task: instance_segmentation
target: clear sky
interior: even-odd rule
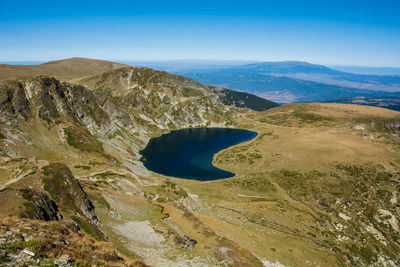
[[[254,60],[265,61],[299,60],[322,64],[378,66],[400,67],[400,0],[263,0],[230,1],[208,0],[196,1],[152,0],[130,1],[116,0],[109,1],[99,0],[76,1],[52,0],[0,0],[0,61],[30,61],[59,59],[78,56],[114,60],[167,60],[178,59]]]

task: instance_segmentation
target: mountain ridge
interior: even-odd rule
[[[118,72],[119,69],[128,69],[132,70],[130,74],[137,73],[151,73],[157,76],[172,77],[173,74],[170,74],[166,72],[156,71],[150,68],[142,67],[135,67],[110,61],[73,57],[73,58],[51,61],[36,65],[12,65],[0,64],[0,81],[3,80],[27,77],[33,78],[39,75],[46,76],[50,76],[76,84],[80,84],[84,83],[90,87],[94,87],[98,85],[90,84],[90,80],[97,79],[102,75],[118,77],[119,73]],[[256,97],[250,97],[259,103],[256,108],[265,110],[276,105],[270,102],[259,99]],[[194,85],[203,90],[203,93],[207,93],[210,90],[194,80],[189,81],[176,76],[175,79]],[[111,85],[116,87],[111,89],[109,84],[109,90],[114,92],[117,88],[121,88],[122,85],[115,82]],[[249,96],[236,92],[228,91],[235,94],[236,98],[240,97],[244,98]],[[249,105],[237,104],[240,102],[231,101],[230,103],[245,108]],[[132,85],[124,84],[125,87],[129,87]],[[218,97],[222,98],[225,96],[221,95]],[[245,102],[250,103],[247,99]]]
[[[303,80],[301,79],[283,76],[256,74],[258,73],[250,73],[242,74],[240,73],[218,72],[212,73],[182,73],[180,74],[200,81],[206,84],[212,84],[254,94],[276,102],[290,103],[294,102],[327,101],[334,101],[343,98],[347,98],[357,96],[393,96],[400,95],[400,93],[395,93],[358,89]]]
[[[341,73],[345,73],[343,72],[337,71],[323,65],[313,64],[308,62],[300,61],[264,61],[265,62],[254,63],[241,66],[233,67],[233,69],[238,68],[248,69],[252,69],[265,70],[262,68],[267,68],[267,70],[272,72],[275,70],[280,70],[284,69],[288,72],[295,72],[302,69],[302,68],[306,67],[308,72],[317,71],[323,71],[327,73],[337,74]]]
[[[67,59],[57,60],[47,62],[37,65],[16,65],[0,64],[0,80],[29,76],[33,77],[39,75],[55,76],[55,77],[70,81],[78,77],[93,75],[97,73],[128,66],[124,64],[109,61],[75,57]]]

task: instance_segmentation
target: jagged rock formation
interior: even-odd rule
[[[109,92],[114,99],[118,99],[118,105],[126,107],[141,118],[138,125],[143,126],[149,124],[154,127],[164,128],[170,128],[194,126],[221,125],[227,125],[232,124],[234,119],[232,112],[218,101],[213,93],[208,88],[193,80],[164,72],[155,71],[151,69],[129,67],[111,71],[81,80],[80,83],[97,92]],[[115,106],[110,106],[107,110],[115,113]]]
[[[75,211],[88,219],[90,223],[94,225],[98,224],[98,218],[94,210],[94,206],[88,197],[78,180],[75,179],[68,167],[62,164],[58,163],[54,163],[44,168],[44,173],[46,177],[43,180],[45,190],[49,192],[52,197],[61,205]]]
[[[33,127],[39,127],[36,121],[46,122],[48,126],[58,128],[59,139],[66,139],[68,144],[83,151],[103,153],[104,142],[124,158],[132,160],[137,159],[139,155],[127,152],[120,154],[121,150],[126,151],[129,146],[138,152],[153,134],[165,130],[186,127],[211,126],[225,126],[234,125],[236,112],[218,101],[217,97],[205,87],[195,81],[181,77],[148,69],[124,68],[104,73],[82,81],[87,87],[61,82],[53,78],[41,77],[7,81],[0,84],[0,122],[2,126],[1,133],[8,145],[2,146],[3,153],[10,156],[25,155],[15,148],[16,143],[36,143],[32,135],[27,133]],[[38,144],[34,147],[42,150],[53,149],[54,145],[46,139],[46,143]],[[22,129],[28,126],[28,130]]]
[[[3,112],[8,111],[9,114],[17,115],[21,115],[22,117],[27,118],[30,114],[30,108],[29,103],[26,97],[24,89],[22,83],[17,82],[13,81],[15,82],[11,82],[10,87],[6,88],[2,88],[0,91],[0,107]]]
[[[395,134],[399,134],[400,132],[400,121],[398,120],[393,120],[389,122],[387,122],[385,123],[385,127],[390,131],[394,132]]]
[[[50,198],[47,193],[36,191],[31,186],[27,188],[22,190],[24,198],[32,202],[31,209],[27,215],[32,218],[35,219],[47,221],[54,220],[60,220],[64,217],[60,213],[57,204],[52,200]]]

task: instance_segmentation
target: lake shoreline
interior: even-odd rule
[[[139,151],[144,166],[150,171],[163,175],[183,179],[202,181],[209,181],[235,177],[236,174],[219,168],[213,164],[215,155],[222,151],[231,147],[256,138],[259,134],[258,132],[245,129],[221,127],[197,127],[195,128],[185,128],[172,131],[150,139],[148,143],[143,150]]]

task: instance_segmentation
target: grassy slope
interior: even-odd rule
[[[228,202],[230,207],[243,211],[256,222],[252,228],[249,224],[247,231],[254,231],[254,227],[258,224],[274,227],[281,225],[278,237],[275,232],[267,235],[265,239],[259,238],[259,245],[255,247],[275,247],[275,251],[269,251],[269,255],[291,266],[304,264],[307,258],[312,261],[323,260],[325,256],[319,258],[324,247],[334,249],[338,262],[329,260],[330,264],[336,265],[349,255],[351,258],[358,257],[363,264],[375,261],[378,253],[398,260],[398,232],[390,227],[380,224],[375,218],[378,209],[390,210],[396,217],[396,203],[390,203],[390,196],[395,195],[399,187],[399,145],[380,126],[386,121],[400,120],[400,113],[384,109],[351,105],[329,104],[300,104],[284,106],[264,113],[250,113],[242,122],[242,127],[260,131],[260,136],[248,145],[240,145],[219,154],[215,160],[218,166],[236,172],[240,179],[222,182],[237,199]],[[388,246],[377,240],[365,227],[370,224],[383,234]],[[297,248],[288,249],[294,242],[300,242],[302,249],[296,253]],[[347,221],[340,217],[339,212],[353,218]],[[313,248],[309,253],[320,251],[317,255],[307,255],[307,250]],[[356,130],[355,125],[363,126],[365,130]],[[290,239],[284,242],[280,239],[293,235]],[[370,252],[366,247],[380,247]],[[340,224],[345,225],[346,229],[340,231]],[[329,262],[319,262],[327,266]],[[231,232],[239,232],[237,228]],[[333,253],[325,251],[326,255]]]

